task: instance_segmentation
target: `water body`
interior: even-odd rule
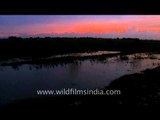
[[[17,100],[28,98],[37,97],[37,90],[52,90],[64,88],[90,89],[101,88],[107,86],[114,80],[124,75],[129,74],[140,72],[144,70],[154,68],[160,65],[160,54],[139,53],[137,54],[128,55],[122,56],[118,55],[101,60],[91,60],[87,59],[82,61],[80,60],[76,60],[71,63],[60,64],[60,63],[53,66],[52,65],[44,66],[40,66],[29,64],[25,64],[18,67],[8,66],[0,66],[0,105],[1,105]],[[92,54],[87,53],[79,54],[82,56],[93,55],[112,54],[112,52],[97,52]],[[65,57],[63,56],[57,56],[60,57]],[[68,55],[71,56],[73,55]]]

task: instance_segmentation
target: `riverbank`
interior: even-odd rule
[[[25,100],[16,102],[3,107],[2,106],[3,110],[34,110],[39,111],[54,108],[54,110],[62,110],[85,109],[89,109],[96,108],[103,109],[107,108],[109,110],[118,109],[135,110],[149,110],[149,111],[155,108],[160,106],[160,76],[159,77],[160,71],[160,67],[158,67],[151,70],[146,70],[141,73],[139,73],[128,75],[123,76],[116,80],[115,80],[107,87],[103,90],[110,89],[117,89],[121,90],[121,95],[113,96],[59,96],[49,97],[51,96],[46,97],[42,97],[30,99]]]

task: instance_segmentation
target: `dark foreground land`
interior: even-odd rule
[[[10,37],[6,39],[0,39],[0,55],[1,59],[4,58],[23,57],[44,57],[53,55],[58,54],[64,54],[80,52],[88,52],[101,50],[105,50],[120,51],[123,53],[127,53],[144,52],[153,52],[160,51],[160,41],[147,40],[143,40],[131,38],[113,39],[93,38],[52,38],[48,37],[44,38],[22,38],[14,37]]]

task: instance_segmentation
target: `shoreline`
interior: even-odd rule
[[[121,108],[126,107],[130,109],[133,108],[137,109],[138,108],[152,107],[156,107],[160,106],[159,99],[160,101],[160,93],[159,95],[160,89],[159,90],[160,84],[160,75],[159,77],[160,71],[160,66],[153,69],[143,71],[142,73],[137,73],[129,75],[125,75],[113,81],[109,86],[104,88],[104,90],[107,89],[120,89],[123,93],[119,96],[94,96],[90,95],[86,96],[57,96],[59,97],[54,96],[50,97],[50,96],[36,98],[23,100],[18,102],[18,101],[15,102],[2,107],[3,108],[7,110],[14,109],[32,109],[32,108],[37,110],[43,108],[47,109],[52,107],[60,109],[66,109],[79,108],[99,107],[104,108],[108,107],[109,108]]]

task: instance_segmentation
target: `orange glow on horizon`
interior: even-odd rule
[[[86,24],[81,23],[83,24],[78,24],[72,27],[71,31],[69,32],[75,32],[84,33],[82,34],[87,33],[91,33],[89,32],[94,33],[105,33],[118,32],[123,33],[121,32],[126,32],[128,28],[127,26],[119,25],[121,24],[117,24],[113,23],[115,24],[101,23],[87,23],[89,24],[85,23]]]
[[[106,33],[123,33],[128,31],[129,30],[134,28],[137,32],[143,32],[147,31],[154,32],[160,32],[160,26],[156,27],[151,27],[156,24],[155,23],[155,22],[159,23],[156,18],[151,18],[147,19],[144,17],[145,18],[138,21],[134,20],[127,21],[111,20],[109,21],[105,20],[101,20],[79,21],[74,23],[68,24],[63,23],[59,24],[54,24],[50,25],[47,27],[45,26],[46,29],[43,29],[43,30],[51,33],[52,30],[52,33],[60,33],[58,34],[65,33],[77,33],[81,34],[90,33],[95,33],[99,34]]]
[[[144,34],[141,36],[145,36],[149,34],[156,38],[160,32],[160,17],[159,15],[155,16],[147,15],[139,15],[141,16],[135,15],[127,15],[119,15],[112,16],[108,15],[92,16],[87,15],[86,17],[85,15],[79,16],[67,16],[67,15],[62,17],[53,15],[53,18],[49,21],[45,21],[37,22],[38,18],[39,17],[33,16],[32,15],[32,19],[30,18],[31,21],[29,23],[24,17],[23,20],[16,18],[17,22],[16,24],[12,26],[12,22],[15,23],[9,17],[8,20],[10,20],[10,24],[7,23],[6,26],[3,26],[3,19],[2,24],[0,22],[0,36],[19,35],[23,36],[23,35],[27,36],[38,35],[53,35],[58,35],[60,36],[64,34],[68,34],[68,32],[71,36],[73,33],[73,37],[76,35],[92,35],[99,36],[103,34],[107,34],[107,38],[109,34],[116,37],[121,36],[127,37],[139,35],[138,37],[141,37],[140,34]],[[40,19],[44,18],[49,19],[48,16],[39,16]],[[33,17],[36,22],[32,23],[32,22]],[[24,20],[24,24],[22,24],[23,22]]]

